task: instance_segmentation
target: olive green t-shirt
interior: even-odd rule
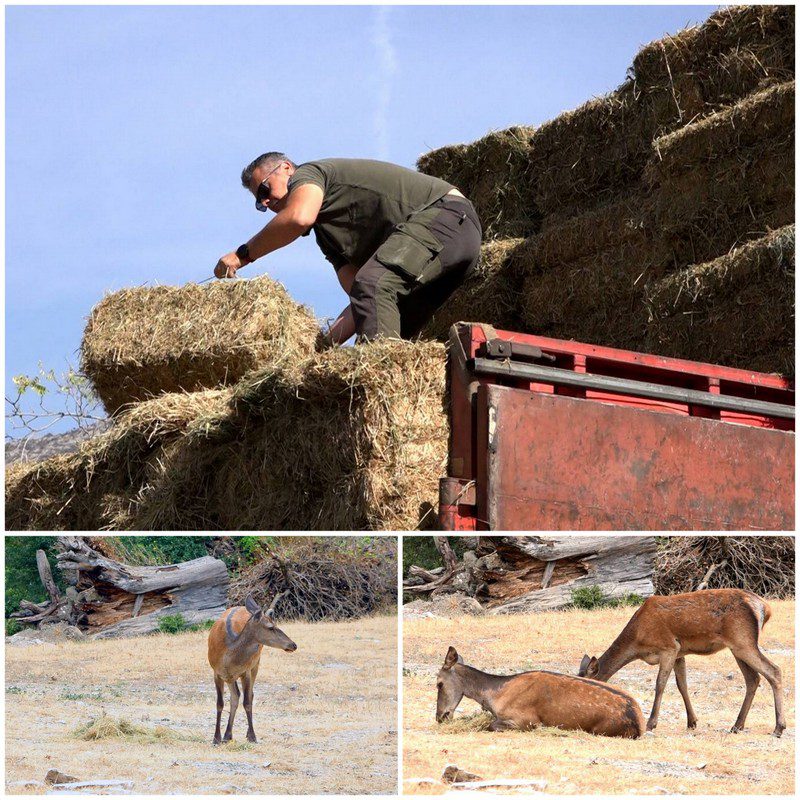
[[[425,208],[448,193],[454,187],[443,180],[389,163],[374,160],[333,158],[304,163],[298,167],[289,180],[289,192],[300,185],[311,183],[320,186],[323,191],[323,202],[313,228],[317,243],[325,256],[337,270],[348,262],[359,269],[389,236],[395,225],[405,221],[415,212]]]

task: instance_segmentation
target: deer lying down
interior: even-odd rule
[[[294,652],[298,647],[285,633],[276,627],[273,620],[274,609],[283,592],[274,598],[269,608],[265,611],[248,595],[244,607],[236,607],[226,610],[210,630],[208,642],[208,660],[213,670],[217,695],[216,716],[216,725],[213,744],[232,740],[232,728],[241,693],[236,680],[241,679],[248,724],[247,741],[257,742],[252,719],[253,685],[258,672],[261,653],[263,646],[281,649],[287,652]],[[224,737],[220,739],[220,724],[224,701],[224,684],[229,686],[231,697],[229,717]]]
[[[436,720],[440,723],[451,718],[464,695],[475,701],[495,716],[489,730],[499,731],[511,729],[527,730],[542,725],[571,730],[582,730],[594,734],[636,739],[644,733],[644,720],[639,705],[633,697],[623,691],[595,681],[547,671],[533,671],[510,676],[489,675],[465,664],[454,648],[450,647],[437,678],[438,694]]]
[[[610,647],[599,658],[584,656],[577,675],[606,681],[629,662],[640,659],[651,665],[659,664],[654,703],[647,725],[647,731],[656,728],[663,691],[670,674],[674,667],[676,682],[685,704],[688,728],[695,728],[697,720],[690,701],[686,680],[685,655],[710,655],[726,648],[731,650],[745,678],[746,693],[739,715],[731,730],[735,733],[743,730],[761,675],[770,683],[774,697],[776,724],[773,735],[780,738],[785,726],[782,704],[782,678],[780,669],[761,653],[758,645],[759,633],[772,614],[769,605],[755,594],[737,589],[717,589],[667,596],[651,596],[642,604]]]

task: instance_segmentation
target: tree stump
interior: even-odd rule
[[[653,536],[572,536],[529,536],[481,537],[483,545],[494,544],[494,553],[480,560],[473,569],[475,576],[485,584],[479,598],[492,614],[525,613],[557,609],[570,605],[574,588],[597,586],[608,597],[620,597],[626,594],[635,594],[645,597],[654,594],[653,575],[656,540]]]
[[[43,606],[21,601],[21,611],[13,615],[26,624],[63,620],[77,626],[93,639],[146,634],[158,630],[160,618],[180,613],[187,624],[194,624],[217,618],[227,607],[228,570],[222,560],[208,556],[177,564],[158,566],[135,566],[123,564],[103,555],[88,544],[83,537],[63,536],[57,539],[63,551],[57,556],[57,568],[65,574],[70,585],[64,598],[59,597],[43,552],[37,553],[37,563],[44,584],[51,596],[51,602]],[[55,593],[55,598],[46,582],[47,575]]]

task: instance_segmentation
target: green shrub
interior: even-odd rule
[[[140,566],[147,565],[162,565],[180,563],[208,555],[208,547],[216,537],[208,536],[116,536],[107,538],[106,545],[115,559],[123,563]]]
[[[10,636],[22,630],[23,626],[15,619],[5,619],[5,630],[6,636]]]
[[[626,593],[618,598],[606,595],[599,586],[590,586],[571,589],[571,607],[579,609],[610,608],[625,606],[638,606],[645,600],[642,596],[632,593]]]
[[[266,554],[266,547],[275,544],[275,537],[249,536],[243,536],[236,539],[237,549],[241,552],[243,563],[251,564],[261,560]]]
[[[19,610],[19,604],[22,599],[37,603],[47,600],[48,596],[39,578],[36,562],[36,550],[43,549],[47,555],[52,568],[55,562],[56,550],[56,536],[5,536],[5,617]],[[66,585],[58,570],[52,569],[53,576],[57,586],[63,591]]]
[[[178,613],[173,615],[166,615],[159,620],[159,631],[163,633],[174,634],[185,631],[187,628],[187,624],[182,614]]]
[[[206,620],[205,622],[197,623],[187,626],[185,630],[188,631],[196,631],[209,630],[215,624],[215,620]]]
[[[415,565],[428,570],[443,566],[442,558],[435,546],[433,536],[404,536],[402,541],[403,553],[403,575],[407,576],[410,566]],[[456,558],[461,558],[467,549],[461,537],[453,536],[447,538]]]

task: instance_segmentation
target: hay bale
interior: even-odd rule
[[[445,180],[457,187],[473,202],[482,225],[484,240],[526,236],[538,229],[539,216],[533,200],[533,177],[530,173],[529,152],[529,141],[534,129],[530,127],[515,126],[504,130],[494,131],[472,143],[443,147],[420,156],[416,165],[419,171]]]
[[[408,529],[435,522],[439,476],[444,474],[447,446],[443,345],[389,340],[362,347],[340,348],[317,354],[290,369],[271,368],[254,372],[232,389],[163,396],[137,405],[117,417],[111,431],[83,445],[77,457],[45,460],[11,486],[14,492],[6,498],[8,529],[53,530],[309,530]]]
[[[263,276],[252,280],[222,281],[201,285],[127,289],[108,295],[91,312],[84,335],[81,352],[82,370],[91,380],[107,411],[113,414],[125,405],[165,393],[198,390],[232,384],[249,371],[273,363],[289,362],[307,357],[314,349],[319,327],[311,312],[293,301],[281,284]]]
[[[523,274],[513,256],[514,252],[525,240],[518,238],[494,240],[482,246],[479,264],[475,271],[464,283],[437,311],[421,332],[423,338],[446,341],[450,327],[457,322],[465,320],[488,323],[499,329],[514,329],[518,324],[517,306],[522,285]]]
[[[794,10],[792,6],[754,5],[722,8],[711,15],[702,25],[689,28],[646,45],[635,56],[631,70],[631,76],[640,92],[649,95],[657,92],[673,94],[676,107],[680,107],[684,122],[705,111],[704,105],[726,105],[773,81],[784,81],[794,76]]]
[[[539,214],[576,214],[595,205],[607,203],[620,192],[632,187],[639,179],[652,150],[653,139],[738,100],[760,88],[794,78],[794,11],[789,7],[763,6],[726,9],[712,15],[704,25],[686,30],[647,45],[635,56],[631,78],[615,91],[561,115],[537,129],[530,141],[531,172],[536,183],[534,198]]]
[[[77,454],[55,456],[38,463],[23,462],[7,467],[5,475],[5,528],[13,531],[79,529],[88,517],[81,492],[73,492],[74,486],[78,486],[83,462]]]
[[[766,231],[794,221],[794,80],[753,94],[731,107],[656,141],[656,154],[645,169],[645,177],[653,196],[649,227],[672,248],[674,262],[679,266],[707,261],[726,253],[733,247]]]
[[[647,350],[664,355],[760,371],[794,375],[794,270],[795,228],[792,223],[708,263],[693,265],[666,277],[648,288],[646,299],[650,317],[647,338]]]
[[[78,453],[56,456],[35,464],[16,465],[6,470],[6,528],[10,530],[77,530],[130,529],[132,516],[138,506],[140,494],[146,491],[163,471],[166,456],[173,442],[191,431],[208,431],[212,421],[227,414],[230,390],[210,390],[188,394],[167,395],[137,404],[118,416],[108,431],[81,444]]]
[[[210,489],[210,504],[218,511],[223,529],[264,529],[397,530],[417,528],[424,516],[427,526],[435,523],[439,477],[445,474],[448,430],[445,403],[444,347],[437,343],[413,343],[389,340],[363,347],[331,349],[309,362],[298,384],[280,375],[251,376],[237,387],[237,403],[251,415],[234,448],[227,445]]]
[[[514,256],[525,276],[518,302],[521,331],[626,348],[642,345],[648,316],[641,295],[646,282],[660,276],[670,266],[671,255],[647,226],[648,197],[639,190],[581,215],[563,220],[550,219],[548,225],[539,235],[532,237],[516,250]]]
[[[710,162],[744,149],[758,147],[766,141],[792,143],[794,139],[795,97],[795,81],[791,80],[748,95],[743,100],[655,140],[654,153],[644,170],[643,176],[651,190],[669,184],[670,179],[696,168],[698,164]]]

